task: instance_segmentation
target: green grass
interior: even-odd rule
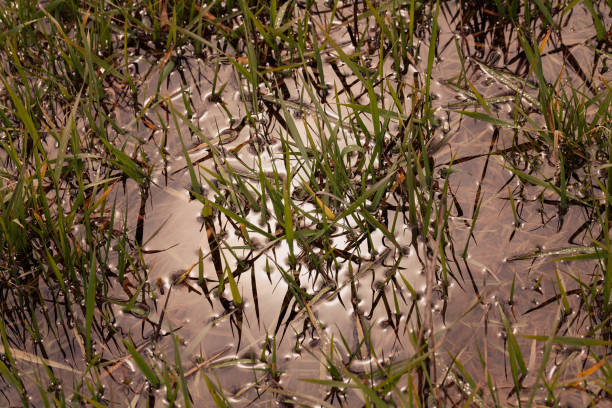
[[[610,3],[602,1],[468,1],[460,2],[400,0],[342,2],[231,0],[202,3],[193,1],[81,2],[11,2],[0,10],[0,310],[2,405],[34,406],[153,406],[157,400],[192,407],[211,402],[222,407],[273,400],[303,406],[562,406],[567,395],[577,395],[592,406],[612,400],[610,377],[612,263],[609,225],[612,217],[611,94],[608,82]],[[200,251],[165,289],[149,277],[154,269],[147,244],[171,227],[164,223],[152,233],[144,226],[156,192],[171,176],[167,166],[171,161],[184,162],[189,197],[202,203],[201,222],[210,250]],[[481,275],[475,268],[482,240],[500,239],[491,229],[491,209],[512,219],[511,240],[534,244],[522,224],[572,235],[565,246],[527,249],[512,255],[498,271],[485,264]],[[196,292],[222,315],[199,330],[170,326],[166,305],[181,285]],[[581,46],[594,50],[590,73],[563,41],[569,19],[582,11],[593,33]],[[282,305],[271,326],[262,328],[267,299],[259,297],[258,276],[282,279]],[[200,115],[199,86],[210,92],[209,102],[227,117],[230,129],[202,128],[196,119]],[[491,145],[474,146],[480,153],[464,156],[454,140],[469,127],[492,129]],[[319,306],[339,300],[353,322],[354,333],[330,330]],[[229,349],[191,359],[218,323],[236,340]],[[288,348],[319,364],[320,377],[287,371],[280,353]],[[376,347],[381,331],[372,317],[381,313],[401,355]],[[404,265],[408,246],[424,271],[423,289]],[[450,49],[457,60],[457,75],[444,79],[437,70]],[[313,395],[282,385],[288,375],[319,390]],[[511,175],[492,194],[486,185],[492,171]],[[228,371],[249,379],[239,391],[224,383]],[[438,100],[439,87],[464,100],[443,105]],[[118,327],[121,313],[136,317],[139,327]],[[452,335],[473,330],[468,344],[453,344]],[[371,310],[362,310],[363,287],[371,287]],[[561,56],[566,63],[550,78],[550,62]],[[477,181],[476,194],[460,183],[464,176]],[[210,78],[195,75],[197,63],[210,70]],[[402,242],[402,224],[412,231],[412,242]],[[250,339],[253,326],[266,333],[264,338]],[[254,347],[248,357],[239,356],[245,343]],[[534,213],[542,214],[542,225],[533,225]],[[122,375],[127,360],[135,371]],[[208,152],[197,158],[193,145]],[[505,91],[492,95],[490,83]],[[352,366],[370,361],[362,372]],[[287,261],[276,254],[286,249]],[[141,55],[146,63],[135,69]]]

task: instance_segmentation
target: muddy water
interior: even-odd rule
[[[280,136],[287,136],[265,106],[260,106],[258,127],[240,123],[245,116],[243,99],[249,92],[230,64],[198,58],[189,47],[182,50],[179,68],[166,76],[157,56],[132,56],[131,73],[139,84],[138,107],[119,105],[114,113],[118,124],[133,136],[116,140],[130,152],[140,144],[153,174],[147,189],[130,182],[113,192],[118,203],[117,218],[127,217],[129,236],[142,245],[147,274],[141,314],[127,313],[122,305],[110,303],[118,332],[130,337],[159,368],[175,362],[173,340],[175,335],[187,382],[196,407],[214,404],[201,372],[218,384],[234,406],[266,405],[284,398],[283,390],[312,405],[328,397],[325,388],[302,379],[330,380],[327,357],[358,375],[377,371],[379,365],[404,364],[413,354],[414,304],[424,311],[426,282],[420,255],[426,252],[422,239],[416,247],[402,214],[387,213],[388,227],[402,246],[402,252],[388,246],[379,230],[372,233],[370,247],[365,240],[357,250],[347,247],[348,241],[341,233],[333,238],[333,247],[343,251],[336,264],[316,268],[317,262],[296,249],[297,265],[291,272],[288,242],[276,239],[277,222],[262,220],[262,212],[249,209],[245,219],[267,232],[268,236],[250,230],[248,240],[230,219],[217,213],[208,218],[202,204],[187,192],[192,185],[182,145],[193,163],[197,163],[202,195],[214,202],[216,183],[210,173],[228,174],[228,164],[254,186],[260,182],[249,178],[253,168],[285,176]],[[564,276],[568,291],[577,288],[570,276],[587,276],[595,267],[587,263],[550,263],[548,257],[511,261],[518,254],[590,243],[588,234],[574,234],[588,217],[582,207],[570,206],[566,214],[559,213],[555,195],[534,186],[521,186],[502,154],[493,154],[525,141],[525,136],[459,115],[455,109],[469,109],[465,95],[447,84],[456,80],[461,68],[455,45],[456,38],[464,57],[475,58],[500,71],[523,75],[528,71],[517,45],[516,30],[484,26],[484,37],[463,21],[460,6],[448,2],[441,10],[438,54],[432,74],[432,91],[440,125],[435,136],[446,142],[433,153],[436,174],[442,184],[442,170],[454,159],[450,177],[451,215],[449,220],[448,267],[452,277],[446,305],[437,290],[434,294],[434,315],[439,373],[455,354],[483,388],[487,370],[493,377],[502,403],[512,403],[512,379],[507,366],[504,315],[518,334],[548,334],[556,319],[557,303],[545,305],[556,293],[555,268]],[[593,58],[594,28],[587,10],[581,5],[575,6],[563,29],[563,42],[570,45],[576,63],[569,63],[552,36],[543,49],[543,73],[553,83],[563,70],[563,82],[582,83],[582,76],[601,72],[602,60]],[[144,407],[143,382],[131,360],[118,352],[117,346],[100,340],[97,346],[114,365],[106,396],[121,405],[127,400]],[[315,135],[316,107],[297,79],[289,88],[288,105],[302,135],[307,126]],[[466,63],[468,79],[485,98],[513,95],[513,91],[468,59]],[[542,357],[542,344],[517,337],[530,372],[523,384],[531,384]],[[409,72],[424,81],[429,38],[424,38]],[[231,270],[244,302],[237,309],[229,283],[219,290],[219,264],[223,273]],[[295,303],[287,277],[288,273],[309,298],[309,312]],[[345,53],[353,52],[344,27],[330,31]],[[493,106],[501,119],[513,120],[512,102],[503,101]],[[326,64],[323,75],[332,88],[347,80]],[[343,397],[346,406],[361,406],[361,393],[348,390]],[[579,336],[587,329],[580,324],[564,324],[562,335]],[[372,66],[382,65],[392,82],[390,60],[380,61],[375,52],[367,56]],[[553,158],[542,156],[540,174],[554,175]],[[217,101],[210,98],[216,69],[219,84],[227,84]],[[347,111],[324,105],[330,118],[346,117]],[[182,115],[187,116],[197,133],[169,111],[169,103]],[[305,199],[299,203],[304,213],[316,213],[315,203]],[[573,351],[559,348],[557,361],[560,366]],[[210,140],[223,160],[214,160],[204,139]],[[508,195],[514,196],[520,223],[516,225]],[[567,402],[581,405],[580,394],[567,392]],[[157,406],[164,406],[164,389],[154,392]],[[114,288],[115,299],[128,300],[124,288]],[[350,87],[355,95],[363,94],[364,88],[357,81]],[[566,375],[579,373],[581,367],[562,367]],[[65,358],[69,366],[80,358],[77,346],[72,358]],[[413,299],[402,278],[414,288],[418,299]],[[311,228],[313,222],[303,217],[301,228]],[[359,21],[362,27],[375,24],[372,18]],[[118,258],[113,257],[108,267],[116,271]],[[393,101],[387,93],[381,99],[388,107]],[[471,234],[475,208],[480,212]],[[594,80],[590,87],[596,91],[602,83]],[[154,98],[158,90],[168,103]],[[533,115],[534,121],[543,125],[543,118]],[[265,203],[270,214],[275,213],[271,203]],[[339,67],[341,73],[350,73],[347,67]],[[347,229],[358,227],[347,220]],[[328,24],[323,13],[319,23]],[[537,96],[528,86],[524,92]],[[134,281],[132,291],[143,283]],[[405,379],[397,387],[407,387]]]
[[[306,400],[327,398],[323,388],[300,379],[331,379],[326,367],[333,340],[337,355],[354,373],[367,373],[383,363],[403,362],[411,356],[411,295],[404,285],[386,279],[389,269],[397,262],[402,275],[423,296],[426,280],[416,250],[410,247],[410,229],[401,221],[388,227],[407,248],[401,259],[396,251],[385,248],[381,233],[371,236],[378,253],[361,248],[362,262],[344,261],[332,268],[336,276],[324,277],[303,259],[293,276],[306,293],[316,296],[331,288],[309,307],[320,327],[315,327],[307,313],[291,313],[297,309],[284,275],[290,270],[287,243],[249,233],[256,249],[248,248],[242,235],[223,215],[214,218],[214,234],[222,238],[222,265],[233,271],[245,304],[240,310],[233,307],[229,284],[220,294],[217,290],[218,278],[200,202],[187,194],[190,181],[176,127],[168,113],[152,107],[147,116],[158,130],[147,130],[140,124],[133,131],[164,149],[165,162],[156,148],[146,154],[155,165],[153,181],[147,194],[143,228],[145,259],[149,269],[149,283],[158,299],[147,318],[162,325],[162,335],[174,329],[181,343],[181,356],[192,395],[199,405],[212,403],[201,376],[189,369],[199,366],[220,385],[233,404],[246,406],[280,398],[269,390],[286,390]],[[454,42],[458,37],[464,56],[480,58],[491,68],[524,75],[527,68],[517,46],[516,31],[505,29],[500,34],[510,46],[506,49],[477,45],[468,28],[458,24],[458,10],[440,15],[439,53],[433,73],[432,88],[440,122],[439,137],[447,136],[446,142],[434,155],[438,170],[455,157],[450,183],[454,203],[450,220],[449,267],[453,277],[446,309],[440,300],[434,306],[440,367],[456,354],[478,382],[485,379],[483,372],[492,372],[501,400],[511,402],[512,380],[508,373],[503,317],[509,318],[516,333],[547,334],[556,318],[556,303],[538,310],[538,306],[555,295],[554,269],[567,276],[586,276],[594,265],[566,263],[552,264],[546,259],[507,261],[518,254],[569,246],[571,237],[586,219],[583,209],[572,206],[561,216],[556,205],[543,202],[556,198],[534,185],[522,187],[500,154],[486,155],[509,148],[518,141],[513,130],[501,129],[461,116],[452,109],[466,97],[445,84],[457,78],[460,67]],[[204,137],[214,140],[243,117],[239,83],[230,65],[220,65],[219,81],[228,83],[221,97],[228,111],[209,99],[213,69],[207,61],[186,57],[192,77],[184,78],[174,71],[161,85],[161,94],[168,93],[176,109],[187,116],[180,90],[187,89],[193,108],[192,122],[203,131],[197,137],[183,124],[178,126],[187,148],[201,145]],[[564,38],[580,65],[568,64],[552,39],[543,49],[543,71],[548,81],[580,81],[581,75],[601,69],[590,48],[595,32],[586,9],[576,6],[564,30]],[[217,145],[234,169],[247,173],[260,165],[252,148],[241,148],[237,158],[227,153],[258,133],[248,125],[235,131],[236,140]],[[467,59],[468,78],[485,98],[512,95],[512,90]],[[278,124],[266,122],[272,145],[261,153],[266,170],[283,169]],[[541,359],[542,345],[519,337],[518,341],[530,370],[524,384],[530,384]],[[140,192],[135,187],[126,193],[130,230],[138,230]],[[157,88],[159,71],[143,78],[141,103],[146,104]],[[303,92],[298,81],[287,99],[314,109],[309,95]],[[117,325],[132,333],[140,320],[117,309]],[[219,171],[204,148],[190,155],[204,169]],[[156,340],[153,352],[161,358],[173,355],[169,336]],[[500,118],[513,121],[513,102],[501,102],[494,107]],[[275,221],[262,223],[261,213],[250,211],[247,220],[274,233]],[[311,112],[291,109],[301,127],[315,120]],[[198,251],[204,255],[203,273],[210,295],[198,283]],[[427,49],[425,40],[413,71],[424,73]],[[344,51],[351,52],[344,30],[331,30]],[[578,336],[585,330],[579,324],[564,326],[565,335]],[[341,83],[335,71],[326,65],[324,75],[329,84]],[[555,174],[551,157],[542,157],[542,173]],[[349,391],[345,397],[348,406],[360,404],[360,394]],[[519,226],[510,208],[509,193],[518,205]],[[152,113],[157,111],[169,127],[166,135]],[[157,329],[145,325],[141,333],[143,343]],[[402,314],[388,313],[393,306],[393,291]],[[201,178],[207,198],[214,200],[212,189]],[[389,71],[388,63],[371,56],[373,66],[381,64]],[[336,248],[344,248],[347,242],[340,236],[334,242]],[[326,105],[329,116],[347,115]],[[148,61],[138,61],[140,73],[150,68]],[[470,232],[476,207],[480,209],[476,227]],[[128,111],[120,110],[127,124],[134,122]],[[580,396],[568,393],[567,400],[579,403]],[[274,122],[263,108],[261,120]],[[314,205],[305,202],[305,211],[314,211]],[[189,270],[181,284],[172,283]],[[467,257],[460,256],[469,240]],[[237,259],[250,261],[240,268]],[[355,95],[365,91],[355,84]],[[363,341],[365,330],[370,332],[367,343]],[[567,277],[568,291],[575,287]],[[351,275],[360,275],[352,286]],[[236,120],[228,122],[228,113]],[[581,243],[589,243],[583,234]],[[424,300],[416,302],[424,309]],[[562,362],[565,350],[559,350]]]
[[[559,294],[554,270],[564,277],[568,291],[577,287],[571,276],[586,278],[595,270],[594,264],[561,262],[552,264],[551,257],[511,261],[512,257],[539,249],[543,251],[575,245],[588,245],[589,235],[578,230],[589,217],[581,206],[570,206],[566,214],[559,213],[558,196],[538,186],[522,185],[508,168],[510,164],[498,155],[486,156],[487,152],[504,150],[524,140],[511,129],[495,129],[490,125],[450,113],[449,121],[452,135],[436,157],[436,163],[447,163],[455,156],[454,172],[450,177],[450,186],[457,201],[449,223],[456,259],[452,267],[461,287],[451,291],[446,322],[453,322],[444,333],[444,349],[466,361],[469,373],[480,373],[475,380],[485,387],[487,371],[494,376],[494,386],[502,403],[516,403],[516,396],[512,396],[513,384],[507,357],[507,338],[503,323],[503,315],[511,321],[513,333],[544,335],[551,332],[559,315],[557,302],[546,306],[545,302]],[[547,81],[552,84],[560,77],[563,84],[580,84],[583,73],[601,72],[606,79],[611,76],[588,48],[595,46],[594,35],[586,9],[576,8],[563,27],[563,43],[572,45],[572,53],[580,65],[574,67],[559,51],[559,39],[548,41],[542,52],[543,71]],[[514,46],[507,50],[486,47],[484,59],[489,67],[502,71],[520,73],[528,69],[515,59],[522,49]],[[469,77],[484,98],[508,95],[509,89],[482,70],[470,63]],[[547,379],[552,378],[561,367],[561,378],[568,379],[582,370],[578,359],[572,360],[572,354],[580,351],[562,348],[556,350],[555,366],[547,367]],[[529,372],[523,384],[532,384],[541,362],[543,344],[517,336]],[[433,72],[440,83],[457,75],[455,47],[448,47],[440,55],[441,61]],[[579,297],[570,297],[573,312],[560,324],[559,335],[579,336],[589,329],[576,314]],[[539,155],[541,167],[537,173],[551,178],[554,173],[554,158]],[[587,396],[568,391],[562,394],[562,404],[585,405]],[[514,107],[507,102],[494,106],[500,117],[512,121]],[[451,24],[440,32],[440,44],[451,42],[459,30]],[[440,105],[442,109],[457,96],[440,87]],[[462,50],[475,50],[472,36],[462,37]],[[519,221],[516,225],[509,198],[510,193],[515,197]],[[506,44],[516,44],[516,34],[505,29]],[[470,238],[473,213],[479,205],[477,224]],[[481,300],[471,312],[464,316],[467,305],[477,298]],[[465,260],[460,256],[469,238],[469,249]],[[592,89],[601,89],[601,82],[591,84]],[[516,166],[529,170],[524,161]],[[543,118],[534,116],[536,123],[543,123]],[[510,297],[514,285],[514,297]]]
[[[346,260],[330,269],[334,276],[321,276],[305,258],[298,265],[296,279],[309,295],[320,295],[320,300],[312,304],[312,315],[321,327],[314,328],[306,313],[290,316],[297,307],[282,274],[290,271],[288,243],[250,233],[256,251],[247,247],[240,233],[223,217],[215,219],[214,231],[223,240],[222,263],[235,273],[244,304],[240,309],[227,308],[233,296],[229,286],[217,293],[218,279],[200,202],[190,198],[185,188],[190,182],[180,146],[175,140],[167,165],[157,167],[148,195],[143,232],[144,252],[160,252],[144,256],[149,267],[149,281],[158,297],[157,306],[150,304],[149,320],[162,323],[165,334],[175,327],[183,345],[181,358],[187,370],[205,360],[204,368],[215,375],[236,406],[249,405],[255,400],[266,401],[274,397],[272,393],[259,397],[260,387],[279,388],[322,399],[326,397],[320,387],[300,380],[304,378],[329,379],[322,352],[330,349],[332,338],[344,361],[357,374],[376,369],[378,363],[404,360],[411,354],[407,316],[397,315],[390,322],[387,309],[395,294],[405,310],[411,303],[411,294],[404,288],[394,285],[385,285],[386,271],[396,263],[405,277],[423,295],[425,286],[424,276],[415,252],[409,249],[410,231],[399,216],[389,228],[406,247],[406,253],[401,255],[383,247],[381,232],[374,232],[371,238],[382,254],[371,253],[365,244],[357,254],[362,254],[363,261]],[[212,138],[229,123],[223,113],[205,103],[200,109],[210,109],[201,124],[204,133]],[[141,194],[135,184],[125,192],[130,230],[138,229],[138,217],[142,214],[139,201]],[[187,378],[196,401],[212,401],[200,375],[193,375]],[[267,160],[264,171],[276,166],[284,168],[278,142],[273,141],[270,151],[262,154]],[[239,160],[228,158],[233,168],[257,167],[257,159],[244,147]],[[117,307],[117,325],[130,331],[139,326],[139,317],[125,314]],[[199,250],[204,255],[203,274],[211,293],[206,297],[197,279]],[[262,213],[253,211],[247,215],[247,221],[275,232],[276,222],[262,223]],[[222,147],[226,152],[244,142],[251,129],[240,130],[236,140]],[[161,338],[154,346],[161,353],[172,353],[170,338]],[[342,236],[333,237],[335,247],[342,249],[348,244]],[[239,269],[236,258],[244,260],[255,258],[245,270]],[[144,342],[157,330],[151,325],[140,336]],[[278,374],[266,372],[271,366],[257,361],[262,359],[274,362]],[[348,393],[346,402],[354,404],[359,402],[358,393]],[[173,285],[178,276],[190,270],[188,277],[182,284]],[[301,209],[312,212],[316,209],[312,203],[304,202]],[[213,170],[212,159],[207,159],[200,166]],[[196,153],[190,157],[194,162],[207,153]],[[369,354],[369,348],[376,351],[377,359]],[[396,214],[390,210],[388,218],[393,221]],[[201,144],[198,140],[190,140],[190,146]],[[204,188],[212,201],[211,188]],[[366,330],[371,332],[366,343],[364,339]],[[303,124],[313,119],[307,113]],[[360,278],[351,286],[354,274]],[[227,87],[227,96],[231,98],[231,88]],[[193,98],[199,100],[204,95],[196,94]],[[274,212],[268,202],[268,213]]]

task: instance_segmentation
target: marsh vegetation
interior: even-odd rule
[[[288,0],[160,1],[18,1],[0,6],[0,406],[188,407],[291,406],[355,407],[487,406],[612,406],[612,299],[612,266],[610,234],[612,215],[611,52],[612,3],[603,0],[545,1]]]

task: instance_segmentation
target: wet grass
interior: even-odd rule
[[[200,406],[209,402],[220,406],[277,403],[304,406],[561,406],[570,403],[594,406],[612,403],[610,355],[612,270],[609,225],[612,217],[611,96],[607,67],[611,50],[609,1],[524,2],[392,0],[344,2],[227,0],[223,2],[146,1],[113,3],[93,1],[12,2],[0,10],[0,160],[0,312],[2,405],[25,406]],[[173,136],[191,200],[201,201],[202,231],[209,245],[167,287],[149,278],[152,268],[148,243],[168,226],[145,232],[146,211],[155,188],[168,180]],[[500,284],[496,292],[474,268],[484,229],[496,226],[489,207],[512,218],[512,234],[498,246],[523,239],[526,244],[491,273]],[[228,115],[229,129],[204,129],[193,120],[199,108],[187,78],[193,58],[204,60],[211,71],[209,99]],[[165,317],[171,293],[185,287],[221,311],[202,328],[173,327]],[[245,332],[265,321],[257,277],[280,275],[282,304],[264,339],[244,353]],[[319,377],[296,374],[303,383],[315,386],[313,394],[283,385],[286,371],[279,349],[295,338],[294,351],[319,363]],[[227,321],[237,347],[189,360],[213,327]],[[524,237],[524,223],[537,212],[549,234],[567,232],[567,245],[544,248]],[[594,31],[580,45],[591,50],[588,65],[563,38],[581,9]],[[463,127],[488,126],[489,141],[468,155],[456,154],[455,137]],[[338,300],[354,323],[354,333],[330,330],[318,306]],[[376,347],[380,309],[388,335],[403,352]],[[485,336],[457,345],[450,335],[472,324]],[[423,270],[424,285],[417,284],[403,262],[412,252]],[[456,61],[453,77],[443,77],[435,71],[450,48]],[[223,381],[228,369],[245,377],[242,389],[229,389]],[[219,72],[231,65],[241,107],[227,97],[233,82]],[[494,167],[508,176],[490,193],[485,185]],[[444,88],[462,100],[441,106],[438,88]],[[474,195],[457,180],[474,172],[477,185]],[[139,55],[152,62],[149,72],[135,71]],[[174,95],[165,91],[174,74],[182,79]],[[119,323],[122,315],[132,315],[138,324],[127,328]],[[372,282],[370,305],[364,306],[363,285]],[[490,93],[487,80],[504,89],[504,95]],[[154,94],[142,97],[147,81],[154,82]],[[131,112],[130,127],[119,120],[120,112]],[[248,321],[248,304],[255,307],[256,321]],[[521,300],[539,292],[537,305]],[[198,399],[200,389],[208,390],[206,403]],[[127,219],[135,205],[136,222]]]

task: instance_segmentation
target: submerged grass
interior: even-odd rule
[[[194,400],[200,378],[217,407],[271,400],[303,406],[504,406],[563,405],[569,390],[589,406],[611,402],[610,369],[612,266],[609,229],[612,211],[610,86],[605,77],[610,51],[610,2],[523,2],[390,0],[345,2],[229,0],[202,5],[194,1],[144,1],[111,3],[99,1],[12,2],[0,11],[0,160],[0,313],[2,398],[9,405],[153,406],[163,398],[169,405],[198,406],[206,402]],[[567,246],[515,255],[508,263],[542,259],[589,264],[593,273],[554,268],[554,275],[539,274],[535,287],[551,280],[555,295],[533,307],[519,310],[528,315],[549,307],[558,316],[545,332],[523,332],[516,299],[520,297],[514,274],[506,301],[491,301],[468,265],[488,200],[481,188],[491,157],[499,156],[518,184],[500,186],[510,203],[514,234],[521,229],[526,190],[538,189],[535,201],[555,209],[559,232],[572,209],[587,215]],[[161,229],[144,239],[145,212],[159,172],[167,178],[168,131],[175,132],[188,179],[189,197],[202,202],[202,226],[210,248],[164,292],[163,285],[150,282],[147,244]],[[163,320],[172,289],[181,284],[215,302],[240,346],[246,326],[261,325],[256,275],[270,273],[276,269],[284,284],[282,307],[261,348],[246,358],[203,357],[189,370],[183,349],[182,331]],[[198,109],[184,80],[176,96],[162,93],[175,74],[184,78],[189,67],[188,52],[212,66],[210,99],[227,114],[231,126],[212,138],[192,120]],[[316,342],[295,341],[296,352],[310,354],[320,365],[320,378],[299,378],[322,392],[311,395],[283,385],[284,369],[277,350],[288,332],[298,326]],[[438,161],[453,135],[445,130],[442,112],[454,121],[473,120],[492,126],[491,144],[479,156],[452,158],[443,168]],[[503,364],[509,364],[510,376],[490,362],[489,337],[455,349],[443,337],[476,310],[481,310],[486,335],[490,323],[501,332]],[[586,72],[562,39],[567,19],[582,6],[595,27],[588,45],[595,48],[592,72]],[[351,301],[356,342],[345,333],[331,334],[315,307],[323,301]],[[454,176],[465,172],[459,165],[486,156],[471,214],[464,216]],[[374,308],[384,307],[389,333],[404,350],[400,355],[376,348]],[[236,118],[219,71],[227,63],[234,68],[243,116]],[[450,42],[458,52],[457,77],[437,81],[436,67]],[[222,373],[251,363],[250,383],[239,390],[227,390]],[[401,261],[407,250],[414,251],[425,273],[424,289],[411,282]],[[457,301],[449,290],[468,281],[475,294],[447,319],[447,310]],[[373,286],[370,314],[360,306],[359,286],[376,271],[383,271]],[[465,101],[440,107],[434,88],[442,82]],[[552,80],[543,65],[546,57],[561,53],[568,62]],[[131,190],[139,193],[140,208],[135,226],[127,218]],[[118,328],[118,311],[138,317],[140,330]],[[489,96],[478,73],[504,87],[506,95]],[[142,55],[155,61],[149,73],[133,73]],[[154,95],[143,102],[144,82],[153,71]],[[186,348],[192,353],[211,328],[207,325]],[[256,304],[257,322],[248,322],[246,308],[251,301]],[[195,139],[207,155],[197,159],[188,144]],[[132,108],[132,126],[124,126],[117,116]],[[136,372],[119,377],[124,361],[131,359]],[[441,23],[458,27],[447,44]],[[216,278],[210,280],[203,264],[210,257]],[[275,254],[278,245],[287,245],[287,263]],[[305,287],[303,275],[312,272],[317,286]],[[479,356],[465,359],[463,350],[473,346]],[[459,219],[467,226],[463,235],[452,227]],[[230,143],[245,132],[249,138],[236,146]],[[251,294],[241,291],[249,277],[253,283]],[[122,394],[109,389],[110,381],[122,385]],[[405,242],[402,224],[411,230],[411,242]],[[503,56],[514,71],[495,63]],[[239,246],[226,236],[230,230],[239,238]],[[526,356],[527,344],[542,354]],[[76,375],[65,376],[64,359]],[[510,115],[499,109],[500,103],[512,106]],[[197,287],[189,286],[197,264]],[[163,132],[162,142],[145,132]],[[254,267],[259,258],[266,261],[264,270]],[[565,81],[570,74],[583,84]],[[346,266],[348,279],[337,277]],[[498,149],[500,139],[511,143]]]

